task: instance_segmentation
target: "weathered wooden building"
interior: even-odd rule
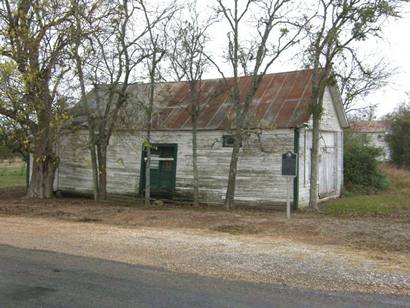
[[[310,182],[311,122],[309,103],[311,96],[311,70],[298,71],[265,75],[251,106],[250,130],[241,147],[237,178],[236,201],[253,205],[283,203],[286,199],[286,179],[281,176],[281,156],[286,150],[298,153],[298,175],[294,180],[293,201],[300,206],[307,205]],[[151,170],[151,187],[153,195],[186,200],[192,198],[192,125],[189,112],[189,88],[186,82],[161,83],[156,86],[152,139],[154,147]],[[198,158],[201,202],[210,203],[223,203],[227,184],[229,165],[232,150],[230,130],[234,125],[232,104],[229,100],[229,87],[225,81],[215,79],[202,81],[201,96],[203,102],[198,124]],[[108,150],[108,193],[138,196],[144,187],[144,160],[143,143],[145,138],[143,105],[146,101],[147,85],[136,84],[129,87],[129,96],[127,106],[121,117],[121,124],[112,136]],[[343,128],[348,126],[337,88],[327,88],[325,94],[323,119],[321,125],[321,150],[319,186],[320,198],[340,196],[343,179],[343,158],[342,154]],[[91,194],[92,180],[90,155],[85,145],[88,136],[87,129],[83,127],[85,119],[80,113],[75,120],[80,127],[74,131],[67,131],[58,144],[60,163],[56,176],[55,190]],[[251,79],[243,76],[240,80],[241,89],[247,89]],[[89,97],[94,107],[98,109],[92,98],[96,95],[91,93]]]

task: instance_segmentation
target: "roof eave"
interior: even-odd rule
[[[350,127],[343,105],[341,95],[339,89],[336,84],[328,87],[330,92],[333,103],[341,128],[345,129]]]

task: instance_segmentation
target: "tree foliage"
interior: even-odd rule
[[[14,124],[25,131],[24,137],[30,146],[30,150],[33,154],[32,180],[27,194],[32,197],[48,198],[52,196],[52,186],[54,178],[54,173],[59,161],[54,149],[58,131],[65,119],[64,106],[59,90],[61,81],[69,69],[65,66],[67,52],[69,19],[72,13],[68,4],[56,0],[42,1],[35,1],[23,0],[15,1],[3,0],[0,5],[0,69],[2,76],[2,86],[6,86],[5,91],[0,99],[0,114],[15,122]]]
[[[386,189],[389,185],[389,182],[386,176],[381,169],[381,162],[377,159],[382,153],[382,149],[370,145],[368,141],[363,140],[362,136],[355,136],[350,132],[346,132],[344,142],[344,185],[346,191],[354,193],[370,193]]]
[[[19,124],[14,121],[0,115],[0,159],[8,159],[19,156],[27,160],[29,153],[29,149],[30,145],[27,139],[26,130],[22,128]]]
[[[391,158],[394,164],[400,167],[410,168],[410,137],[409,133],[410,129],[410,104],[402,104],[396,111],[387,116],[387,119],[390,126],[390,130],[386,138],[390,148],[391,154]]]

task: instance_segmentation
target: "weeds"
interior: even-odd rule
[[[321,205],[322,212],[328,215],[337,216],[392,216],[410,219],[410,171],[387,165],[388,166],[383,166],[383,170],[389,179],[391,184],[387,190],[370,195],[357,195],[345,196],[344,198],[333,200],[326,202]]]

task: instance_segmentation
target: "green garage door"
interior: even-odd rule
[[[150,180],[151,194],[153,196],[165,196],[169,197],[173,195],[175,191],[176,170],[177,150],[177,144],[154,144],[151,150]],[[140,187],[140,192],[143,193],[145,189],[145,176],[146,154],[144,150],[143,154]]]

